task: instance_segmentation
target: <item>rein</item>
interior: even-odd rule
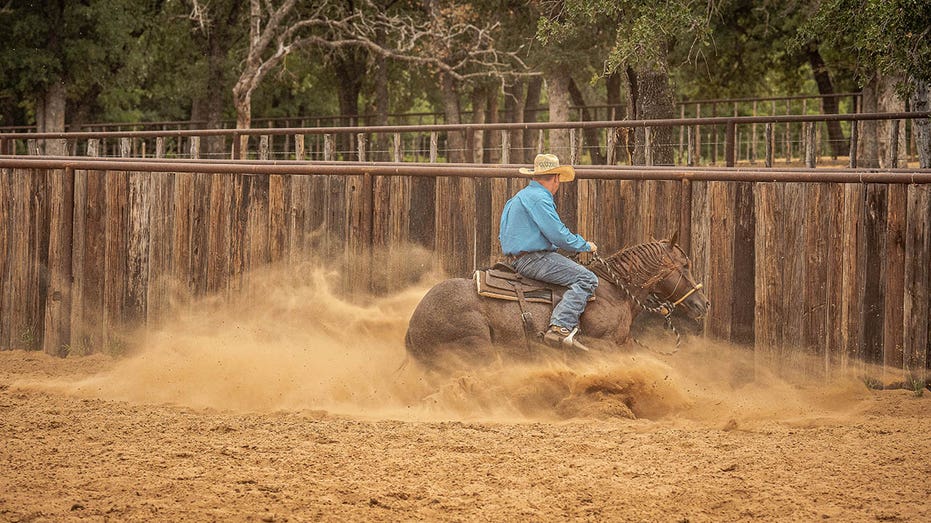
[[[655,307],[643,302],[624,282],[622,276],[613,265],[596,253],[594,253],[588,265],[595,263],[603,270],[600,271],[610,281],[623,290],[642,310],[655,313],[664,317],[666,328],[674,333],[676,337],[676,348],[671,352],[662,354],[673,354],[679,350],[681,339],[681,335],[672,322],[672,314],[675,308],[683,302],[690,296],[702,288],[701,283],[695,285],[681,297],[674,302],[670,301],[676,293],[683,276],[680,270],[679,279],[671,294],[665,298],[661,299],[654,293],[649,293],[658,303]],[[661,271],[647,279],[639,288],[645,290],[666,278],[676,268],[670,267],[665,273]]]

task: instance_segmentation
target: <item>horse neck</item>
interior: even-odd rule
[[[621,275],[625,285],[646,291],[643,287],[662,272],[669,269],[666,252],[667,246],[662,242],[651,242],[633,246],[623,250],[611,256],[607,260],[614,270]]]

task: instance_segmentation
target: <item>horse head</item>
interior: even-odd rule
[[[702,284],[696,282],[691,272],[691,264],[689,258],[676,241],[678,235],[674,235],[670,240],[656,240],[627,248],[607,258],[605,265],[616,277],[611,279],[624,288],[645,309],[667,315],[674,309],[679,308],[690,318],[699,321],[705,316],[710,305],[709,301],[702,291]]]

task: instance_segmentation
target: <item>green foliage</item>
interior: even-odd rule
[[[849,55],[854,69],[862,85],[877,72],[887,75],[905,74],[910,81],[918,80],[931,81],[931,3],[924,0],[824,0],[815,14],[800,29],[799,38],[820,40]]]

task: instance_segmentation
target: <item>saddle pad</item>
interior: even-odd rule
[[[542,282],[523,277],[518,274],[492,269],[474,271],[474,278],[476,282],[478,294],[486,297],[514,301],[518,300],[514,285],[520,285],[523,290],[525,301],[549,304],[553,303],[553,288]]]

